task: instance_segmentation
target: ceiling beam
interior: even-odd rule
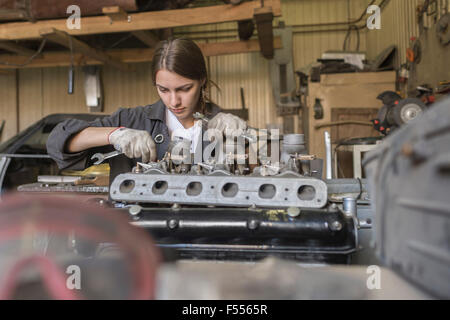
[[[128,13],[119,6],[114,6],[110,7],[104,7],[102,10],[103,14],[107,15],[110,19],[112,23],[119,22],[128,21],[129,17]],[[160,40],[155,34],[149,31],[141,30],[139,31],[135,31],[131,32],[133,35],[146,45],[151,48],[156,46],[156,45]]]
[[[102,10],[103,14],[107,16],[111,19],[111,23],[115,22],[124,21],[128,21],[129,14],[128,16],[128,14],[125,10],[118,6],[111,6],[109,7],[103,7]]]
[[[91,47],[85,43],[69,35],[65,32],[51,28],[39,30],[41,36],[59,44],[67,48],[73,48],[73,52],[78,52],[109,65],[113,66],[121,70],[126,71],[131,71],[132,67],[123,62],[110,56],[103,51]]]
[[[0,49],[1,49],[19,54],[19,55],[30,56],[34,54],[36,52],[32,50],[19,45],[11,41],[0,41]]]
[[[214,56],[255,52],[260,52],[259,40],[249,40],[247,41],[233,41],[214,43],[197,43],[205,56]],[[69,66],[71,61],[69,52],[45,52],[21,68],[63,67]],[[106,53],[112,58],[127,63],[133,63],[150,62],[153,56],[154,50],[149,47],[144,49],[120,49],[108,50]],[[16,67],[1,64],[1,62],[7,62],[17,64],[21,64],[26,62],[27,58],[16,55],[6,55],[0,55],[0,70],[5,69],[13,69]],[[74,65],[101,65],[103,62],[80,53],[74,53]],[[274,37],[274,48],[282,48],[281,37]]]
[[[112,23],[108,16],[81,17],[81,29],[68,29],[66,23],[66,19],[42,20],[34,23],[28,22],[17,22],[0,24],[0,40],[16,40],[40,38],[39,30],[47,28],[52,28],[65,31],[69,34],[75,36],[108,33],[123,32],[130,32],[142,30],[151,30],[196,25],[211,24],[244,20],[253,19],[254,9],[261,7],[261,0],[256,0],[252,1],[247,1],[237,5],[228,4],[194,8],[144,12],[129,14],[128,20]],[[264,0],[264,6],[271,7],[274,16],[281,16],[281,0]]]
[[[132,32],[133,35],[146,45],[151,48],[155,47],[156,45],[160,40],[154,33],[150,31],[146,31],[142,30],[143,31],[136,31]]]

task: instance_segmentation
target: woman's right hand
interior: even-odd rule
[[[145,163],[156,160],[156,147],[154,142],[152,138],[148,132],[144,130],[138,130],[121,127],[121,128],[116,129],[109,134],[109,143],[113,145],[115,149],[120,151],[130,158],[142,158],[142,161]]]

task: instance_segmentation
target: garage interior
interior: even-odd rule
[[[73,1],[0,0],[0,197],[0,299],[186,299],[190,300],[253,299],[450,299],[450,174],[450,21],[449,0],[127,0]],[[278,161],[259,157],[256,165],[239,164],[237,154],[231,164],[205,163],[183,166],[164,159],[134,166],[133,171],[111,178],[109,160],[94,166],[93,150],[83,163],[61,169],[47,152],[47,139],[57,124],[72,117],[86,122],[101,119],[123,108],[151,105],[161,99],[152,77],[152,61],[158,42],[174,38],[192,39],[202,51],[210,79],[218,86],[209,87],[207,96],[225,112],[245,120],[249,128],[244,136],[246,152],[264,140],[272,156],[279,153]],[[52,289],[47,279],[65,279],[67,266],[80,265],[82,289]],[[382,275],[374,283],[371,270]]]

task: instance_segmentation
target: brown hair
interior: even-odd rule
[[[211,85],[215,86],[219,89],[217,85],[209,79],[204,57],[202,51],[194,41],[184,38],[177,38],[160,41],[155,49],[152,61],[152,76],[153,84],[156,85],[156,74],[159,70],[164,69],[175,73],[189,79],[203,81],[204,79],[205,82],[201,89],[200,98],[200,107],[202,113],[206,113],[206,102],[212,102],[207,95]]]

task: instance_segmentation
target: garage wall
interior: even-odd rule
[[[273,101],[267,61],[258,53],[211,57],[207,61],[212,79],[220,86],[221,92],[212,90],[212,97],[223,109],[241,107],[239,88],[243,86],[250,117],[250,126],[265,127],[270,123],[281,123],[281,119],[276,117]],[[67,67],[40,69],[22,69],[19,73],[19,129],[22,130],[45,115],[58,112],[69,113],[88,112],[85,103],[81,69],[76,69],[75,92],[72,96],[67,94]],[[105,105],[105,112],[110,113],[121,107],[131,107],[151,103],[159,99],[150,80],[150,63],[138,64],[136,73],[124,73],[109,67],[103,67],[103,73]],[[311,24],[342,21],[359,17],[368,4],[369,0],[282,0],[282,19],[287,25],[298,24]],[[341,50],[347,31],[327,32],[316,32],[322,28],[312,27],[310,28],[296,28],[294,35],[294,65],[296,69],[312,63],[326,50]],[[15,76],[7,77],[0,75],[0,109],[2,113],[0,119],[8,118],[8,134],[3,136],[3,141],[16,131],[13,113],[15,106]],[[185,28],[180,31],[191,31],[214,30],[236,28],[236,23]],[[208,42],[236,40],[233,38],[223,38],[227,33],[212,37],[215,33],[208,33]],[[360,51],[366,51],[366,37],[361,33],[360,42]],[[354,33],[351,37],[351,48],[355,48],[356,38]],[[190,34],[189,37],[201,37],[203,34]]]
[[[397,45],[399,52],[399,60],[397,63],[397,67],[406,62],[406,50],[410,45],[410,37],[419,37],[419,30],[416,15],[416,9],[419,4],[423,4],[424,0],[390,0],[383,12],[381,16],[381,23],[382,25],[380,30],[370,30],[366,32],[367,36],[367,50],[369,58],[372,59],[385,48],[391,45]],[[425,17],[423,26],[431,28],[434,23],[434,16]],[[444,3],[449,0],[437,1],[437,16],[440,17],[440,13]]]
[[[17,114],[16,105],[17,107],[16,98],[16,79],[15,72],[9,72],[5,73],[0,73],[0,127],[2,120],[6,120],[5,125],[1,137],[1,141],[4,141],[15,135],[18,131],[17,130]]]
[[[222,108],[240,108],[241,104],[239,92],[240,86],[244,88],[246,104],[249,109],[250,126],[265,127],[269,124],[282,123],[282,119],[276,116],[269,77],[269,63],[258,53],[214,57],[209,57],[209,61],[212,79],[220,86],[222,92],[212,91],[212,97]],[[369,0],[282,0],[282,17],[275,19],[275,26],[280,19],[287,25],[312,24],[347,21],[358,18],[367,7]],[[329,30],[330,27],[294,27],[293,42],[294,69],[296,70],[315,62],[326,50],[342,50],[347,31],[325,32],[318,32],[322,30]],[[227,30],[236,28],[235,22],[210,26],[190,27],[182,30],[198,32],[205,30]],[[366,37],[363,30],[360,35],[360,51],[366,51]],[[220,38],[230,33],[220,32],[219,37],[209,39],[210,42],[229,41],[232,39]],[[352,33],[350,37],[350,49],[356,50],[356,34]],[[211,36],[212,33],[196,34],[197,38],[204,35]],[[337,29],[344,29],[348,27],[344,26]]]

